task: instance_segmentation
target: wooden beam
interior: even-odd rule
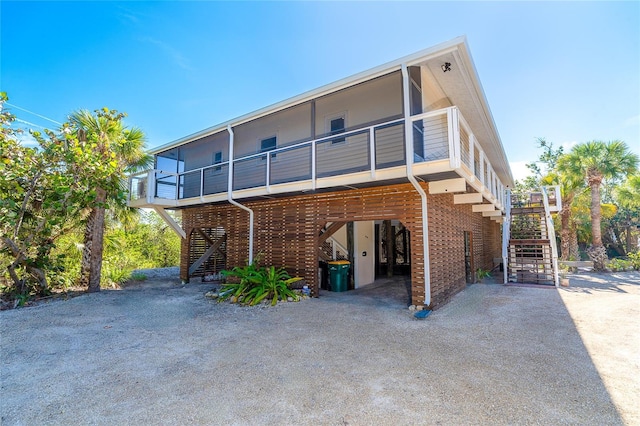
[[[219,249],[219,248],[226,240],[226,234],[221,237],[212,245],[207,249],[203,255],[190,266],[188,271],[189,275],[193,274],[215,251]],[[208,242],[211,240],[207,238]]]
[[[468,193],[464,194],[454,194],[454,204],[475,204],[482,203],[483,197],[481,193]]]
[[[466,180],[463,178],[457,178],[453,179],[429,182],[429,193],[432,194],[453,193],[456,192],[466,192]]]
[[[202,236],[210,245],[215,245],[216,243],[216,241],[215,241],[210,237],[200,228],[195,228],[196,232]]]
[[[496,210],[494,205],[492,204],[478,204],[472,206],[472,212],[489,212],[494,211]]]
[[[318,244],[321,245],[332,235],[340,229],[347,222],[333,222],[326,230],[319,235],[319,237]]]

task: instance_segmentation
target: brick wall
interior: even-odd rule
[[[455,205],[453,201],[453,194],[429,195],[428,202],[429,248],[431,271],[431,284],[432,306],[436,307],[444,303],[466,286],[464,245],[464,231],[471,231],[474,264],[472,265],[475,270],[481,267],[485,269],[491,269],[494,256],[499,258],[501,251],[500,229],[499,224],[489,218],[483,217],[481,213],[473,213],[471,204],[463,204]]]
[[[318,237],[321,230],[328,222],[396,219],[401,221],[410,232],[412,304],[424,304],[424,269],[422,237],[421,203],[419,195],[409,183],[390,186],[314,194],[260,201],[242,202],[254,212],[254,254],[262,253],[262,264],[285,266],[292,275],[302,276],[311,287],[313,294],[318,295]],[[483,236],[496,237],[494,222],[482,217],[480,213],[471,213],[471,205],[454,205],[452,194],[429,195],[429,236],[431,264],[432,306],[441,305],[465,286],[464,252],[463,230],[473,231],[475,268],[492,261],[494,248],[500,246],[498,227],[496,242],[483,242]],[[248,212],[225,203],[188,208],[183,211],[183,226],[188,236],[182,242],[181,279],[188,279],[190,234],[195,228],[222,227],[227,231],[227,267],[245,264],[248,258]]]

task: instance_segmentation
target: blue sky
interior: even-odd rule
[[[522,176],[523,164],[537,158],[536,137],[566,146],[595,139],[607,140],[622,139],[640,155],[640,2],[184,2],[172,1],[102,2],[0,1],[0,6],[1,32],[0,90],[8,92],[17,117],[34,125],[52,128],[56,125],[18,107],[62,123],[70,112],[82,108],[93,110],[105,106],[129,113],[127,123],[143,128],[149,139],[149,147],[161,145],[205,128],[400,57],[465,34],[515,178]]]

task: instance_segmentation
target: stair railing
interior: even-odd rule
[[[511,189],[505,189],[505,220],[503,221],[502,244],[503,272],[503,283],[507,285],[508,279],[508,255],[510,235],[511,217]]]
[[[556,242],[555,231],[553,221],[550,211],[549,201],[547,191],[547,187],[542,186],[543,204],[544,204],[545,214],[547,229],[552,255],[552,265],[554,277],[554,283],[557,288],[559,285],[558,260],[557,246]]]
[[[346,248],[331,236],[327,240],[331,243],[332,249],[332,256],[333,260],[337,260],[337,254],[338,250],[342,251],[342,253],[346,254],[348,253],[348,249]]]

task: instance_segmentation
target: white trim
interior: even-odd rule
[[[414,177],[412,167],[413,167],[414,147],[413,140],[412,119],[410,115],[409,84],[409,78],[407,65],[402,63],[403,99],[405,140],[406,172],[407,178],[411,183],[419,194],[421,199],[422,234],[423,240],[424,289],[424,305],[428,307],[431,303],[430,261],[429,251],[428,230],[428,215],[427,194]],[[412,264],[412,268],[418,266]]]
[[[233,167],[234,161],[233,157],[234,145],[234,133],[231,124],[227,125],[227,130],[229,133],[229,160],[228,181],[227,200],[232,204],[248,212],[249,214],[249,238],[248,261],[249,264],[253,263],[254,226],[254,211],[239,203],[233,199]]]

